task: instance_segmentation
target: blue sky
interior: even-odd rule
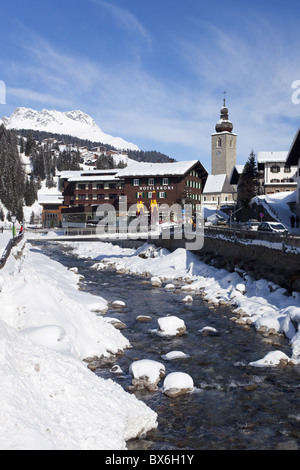
[[[254,0],[250,3],[238,1],[165,0],[11,0],[1,7],[0,24],[1,37],[0,60],[0,78],[6,85],[6,104],[0,103],[0,116],[8,116],[18,107],[23,106],[35,109],[81,110],[92,116],[103,131],[135,143],[143,150],[158,150],[178,160],[199,159],[210,172],[210,156],[211,134],[218,119],[225,90],[229,116],[237,136],[237,163],[245,163],[251,151],[288,150],[300,124],[300,104],[292,103],[292,96],[300,98],[300,46],[299,23],[300,6],[298,1]],[[292,84],[298,80],[298,88],[293,89]]]

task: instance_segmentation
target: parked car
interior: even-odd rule
[[[252,221],[250,220],[248,221],[242,225],[242,229],[246,230],[257,231],[260,224],[260,222],[256,221]]]
[[[277,233],[288,233],[288,231],[286,227],[282,224],[277,222],[263,222],[259,224],[258,229],[260,231],[270,232]]]
[[[227,219],[224,217],[220,217],[220,215],[217,219],[217,225],[227,225]]]

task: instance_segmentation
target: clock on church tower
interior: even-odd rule
[[[224,97],[223,106],[220,112],[220,118],[215,127],[216,132],[212,134],[211,149],[211,175],[226,174],[230,178],[232,170],[236,164],[236,143],[237,135],[233,133],[233,125],[229,119],[228,114],[228,110]]]

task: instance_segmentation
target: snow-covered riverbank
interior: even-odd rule
[[[240,325],[253,324],[256,329],[285,335],[291,343],[291,357],[274,350],[266,359],[257,357],[256,367],[277,365],[281,359],[295,363],[300,362],[300,333],[298,333],[298,325],[300,321],[300,292],[293,292],[291,296],[281,287],[264,279],[256,280],[245,272],[230,272],[224,269],[218,269],[201,262],[197,256],[181,248],[171,253],[164,249],[158,249],[154,246],[146,245],[138,249],[125,249],[109,243],[79,243],[71,243],[77,256],[96,260],[95,269],[103,269],[109,264],[114,264],[118,271],[126,271],[139,274],[156,276],[168,282],[173,279],[183,279],[187,283],[182,289],[186,292],[201,292],[205,299],[215,304],[226,303],[233,307],[233,313]]]
[[[0,271],[1,328],[0,355],[1,404],[0,449],[126,449],[126,440],[145,433],[157,426],[157,415],[135,396],[125,392],[117,383],[99,378],[87,368],[83,358],[113,354],[130,346],[125,336],[96,313],[107,309],[107,300],[78,290],[79,277],[75,270],[70,270],[43,255],[40,250],[23,241],[20,245],[14,248],[4,269]],[[220,270],[202,263],[197,256],[183,249],[179,249],[172,253],[149,245],[137,249],[125,249],[109,243],[71,242],[71,246],[78,257],[95,259],[94,269],[104,269],[109,265],[115,266],[116,270],[158,277],[162,280],[162,289],[169,287],[173,279],[184,280],[183,295],[202,292],[204,299],[216,304],[224,302],[230,304],[240,323],[245,323],[286,335],[290,342],[292,354],[288,357],[280,351],[271,350],[265,358],[258,357],[251,365],[259,367],[276,366],[282,360],[298,363],[300,351],[298,324],[300,320],[300,294],[295,292],[290,296],[280,287],[263,279],[255,280],[245,273]]]
[[[0,272],[0,299],[1,303],[0,326],[0,399],[1,403],[0,418],[0,448],[12,450],[33,449],[78,449],[126,449],[126,440],[144,433],[157,426],[156,414],[134,396],[127,393],[113,381],[101,379],[88,369],[81,359],[115,353],[129,346],[127,339],[116,329],[96,314],[97,310],[106,310],[106,300],[78,290],[79,276],[61,265],[45,256],[37,249],[23,243],[14,248],[5,266]],[[23,255],[15,257],[21,250]]]

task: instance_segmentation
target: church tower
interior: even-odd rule
[[[215,127],[216,132],[212,134],[211,149],[211,175],[226,174],[229,180],[232,171],[236,164],[236,145],[237,135],[233,133],[233,126],[228,117],[228,108],[226,107],[225,98],[224,99],[223,106],[220,113],[220,118]]]

